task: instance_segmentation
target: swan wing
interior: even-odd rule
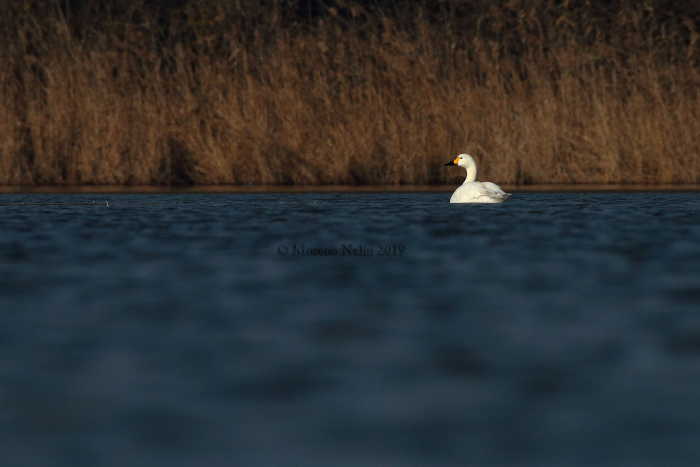
[[[497,185],[491,182],[483,182],[482,185],[488,190],[489,194],[488,196],[492,197],[500,202],[507,200],[510,194],[506,193]]]
[[[482,185],[488,190],[492,192],[497,193],[506,194],[499,186],[491,182],[482,182]]]
[[[497,185],[489,182],[484,183],[476,182],[468,182],[459,187],[452,196],[450,202],[453,203],[499,203],[508,199],[509,195],[501,190]]]

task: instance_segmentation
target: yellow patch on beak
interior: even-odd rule
[[[459,162],[460,158],[456,158],[453,162],[455,165]]]

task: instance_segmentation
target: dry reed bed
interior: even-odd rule
[[[586,7],[536,6],[538,2],[521,2],[519,8],[503,5],[473,18],[469,32],[455,26],[461,17],[456,7],[437,19],[423,5],[400,18],[358,6],[334,9],[305,27],[270,22],[242,32],[219,14],[205,32],[197,29],[207,16],[187,17],[191,35],[159,43],[148,23],[120,24],[117,29],[76,33],[60,10],[39,21],[26,16],[0,48],[0,184],[74,185],[219,184],[435,184],[456,182],[462,175],[441,166],[461,151],[476,156],[481,178],[500,183],[698,183],[700,179],[700,79],[694,26],[677,20],[673,30],[640,7],[629,6],[604,21],[581,17]]]

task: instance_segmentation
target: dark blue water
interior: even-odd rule
[[[698,194],[517,194],[503,205],[450,205],[445,194],[0,195],[0,466],[311,466],[690,465],[700,459],[700,199]]]

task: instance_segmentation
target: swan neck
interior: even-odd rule
[[[465,169],[467,173],[465,183],[468,183],[473,182],[476,180],[476,176],[477,170],[475,166],[471,165]]]

